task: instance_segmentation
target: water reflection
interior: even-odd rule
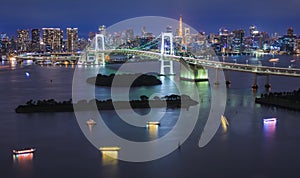
[[[32,169],[32,163],[33,157],[33,153],[26,153],[28,154],[23,154],[13,155],[13,160],[16,165],[23,170],[26,170],[27,171]]]
[[[277,119],[275,118],[267,118],[263,120],[264,130],[264,135],[267,137],[273,137],[275,133],[276,129]]]
[[[157,138],[158,136],[158,125],[149,125],[148,124],[147,129],[149,133],[149,136],[150,140],[153,140]]]
[[[223,131],[223,133],[226,133],[228,129],[229,124],[225,116],[222,115],[221,118],[221,124]]]
[[[118,163],[118,150],[103,150],[101,151],[102,155],[102,165],[117,165]]]

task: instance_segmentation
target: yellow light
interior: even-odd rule
[[[229,124],[225,116],[223,114],[221,117],[221,124],[224,132],[227,132],[227,128],[229,125]]]
[[[160,122],[147,122],[147,126],[153,125],[157,125],[160,126]]]
[[[148,125],[149,135],[151,139],[153,139],[157,138],[158,130],[158,125]]]
[[[100,147],[99,150],[103,152],[104,151],[118,151],[122,148],[115,146],[116,147],[112,146],[110,147]]]
[[[105,165],[116,165],[118,162],[118,151],[102,151],[102,164]]]
[[[113,147],[100,147],[99,150],[101,151],[102,155],[102,164],[105,165],[114,165],[118,163],[118,152],[120,149],[120,147],[115,147],[111,146]]]

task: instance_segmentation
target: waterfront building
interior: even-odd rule
[[[294,53],[296,54],[300,54],[300,38],[296,38],[298,39],[295,39],[295,46]]]
[[[2,32],[0,35],[0,46],[1,54],[6,54],[8,52],[9,38],[7,34]]]
[[[67,51],[70,52],[76,52],[78,49],[78,28],[67,28]]]
[[[253,25],[249,27],[249,36],[251,37],[256,34],[257,30],[257,27],[254,25]]]
[[[42,36],[44,48],[43,50],[46,52],[60,52],[62,51],[63,35],[63,31],[59,28],[42,28]]]
[[[225,27],[224,29],[223,27],[219,29],[219,36],[220,42],[219,40],[220,45],[220,49],[222,53],[224,53],[228,50],[230,45],[228,45],[228,40],[229,32]]]
[[[31,32],[31,51],[34,52],[39,52],[40,50],[40,29],[32,29]]]
[[[237,52],[241,53],[244,49],[244,41],[245,31],[242,29],[237,29],[239,30],[235,30],[231,33],[233,34],[232,38],[232,42],[231,46],[233,51],[236,52]]]
[[[29,44],[29,30],[25,29],[20,29],[22,30],[17,30],[17,35],[18,33],[17,40],[17,48],[18,52],[27,52]]]
[[[292,27],[288,28],[287,33],[287,34],[280,38],[281,47],[280,50],[285,53],[289,54],[293,54],[294,53],[294,49],[296,36],[295,37],[293,29]]]
[[[78,43],[78,49],[81,51],[85,50],[85,49],[87,46],[89,44],[87,39],[83,38],[79,38]]]

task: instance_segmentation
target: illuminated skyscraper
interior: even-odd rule
[[[60,52],[62,49],[63,35],[63,31],[59,28],[43,28],[42,30],[43,36],[44,50],[47,52]]]
[[[183,26],[182,21],[182,17],[180,14],[179,25],[179,32],[178,36],[182,39],[181,42],[181,44],[184,44],[183,35]]]
[[[0,35],[0,49],[2,54],[4,54],[8,52],[8,49],[9,39],[7,35],[7,34],[2,32]]]
[[[179,25],[179,32],[178,36],[183,37],[183,32],[182,21],[182,17],[180,14]]]
[[[21,29],[23,30],[18,30],[17,33],[18,33],[17,40],[17,50],[20,52],[26,52],[28,50],[29,40],[29,31],[27,30]]]
[[[67,28],[67,46],[68,52],[74,52],[78,50],[78,28]]]
[[[232,43],[231,45],[233,50],[235,51],[242,52],[244,48],[244,37],[245,33],[243,29],[237,29],[239,30],[235,30],[231,33],[233,34]]]
[[[249,35],[252,37],[255,33],[257,31],[257,27],[253,25],[249,27]]]
[[[106,26],[105,25],[101,25],[99,28],[100,35],[101,34],[106,35]]]
[[[134,33],[133,29],[129,28],[131,29],[127,29],[125,32],[125,35],[126,41],[132,41],[134,38]]]
[[[226,28],[222,27],[219,30],[219,42],[221,50],[221,51],[226,52],[227,49],[230,48],[231,43],[228,44],[229,31]]]
[[[40,51],[40,29],[32,29],[31,32],[31,51],[36,52]]]
[[[290,27],[289,29],[288,27],[287,34],[288,36],[293,37],[294,35],[294,31],[292,27]]]

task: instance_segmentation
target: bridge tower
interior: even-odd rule
[[[173,38],[173,34],[169,32],[162,32],[161,37],[162,41],[161,42],[161,51],[160,49],[161,55],[161,68],[160,73],[163,75],[165,75],[165,68],[169,68],[169,74],[172,75],[174,74],[173,67],[173,61],[171,60],[168,61],[164,59],[164,56],[167,55],[174,55]]]
[[[98,65],[99,63],[103,65],[105,64],[105,61],[104,52],[102,52],[100,53],[101,55],[100,62],[99,60],[99,51],[103,51],[105,50],[104,35],[102,34],[96,34],[96,35],[94,39],[95,44],[93,49],[87,50],[86,61],[88,63],[92,63]]]
[[[95,64],[98,64],[99,62],[99,60],[98,51],[104,51],[105,49],[105,39],[103,34],[96,34],[95,39],[95,54],[96,52]],[[101,61],[102,65],[105,65],[105,57],[104,52],[102,52],[101,55]]]

